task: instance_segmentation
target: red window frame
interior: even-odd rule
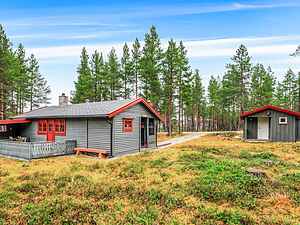
[[[48,126],[47,120],[39,120],[38,123],[38,132],[36,132],[40,135],[45,134],[47,134]]]
[[[54,124],[55,134],[59,136],[65,136],[66,134],[66,123],[64,119],[56,119],[54,122]]]
[[[124,118],[123,121],[123,132],[132,132],[133,130],[133,119],[131,118]]]
[[[38,121],[38,125],[37,134],[40,135],[45,135],[49,132],[53,132],[51,131],[49,131],[49,126],[51,123],[51,129],[55,129],[54,130],[55,135],[60,136],[66,136],[66,123],[65,119],[59,119],[51,120],[43,119],[45,120],[40,120]],[[54,120],[54,123],[53,122]],[[54,125],[54,128],[53,126]]]

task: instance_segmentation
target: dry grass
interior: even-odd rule
[[[208,136],[172,148],[154,152],[146,152],[138,155],[124,157],[113,160],[100,160],[77,157],[62,157],[38,160],[29,163],[0,158],[0,224],[109,224],[287,224],[300,224],[300,144],[294,143],[246,143],[228,138]],[[246,170],[252,166],[267,173],[266,177],[257,177],[247,174]]]

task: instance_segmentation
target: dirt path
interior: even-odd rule
[[[188,134],[180,137],[176,137],[166,141],[160,142],[158,144],[158,149],[168,148],[169,147],[178,144],[198,138],[206,134],[203,133],[201,132],[192,132]]]

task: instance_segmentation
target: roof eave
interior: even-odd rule
[[[138,98],[128,103],[123,105],[118,108],[107,114],[108,118],[110,118],[114,117],[120,113],[125,111],[127,109],[131,107],[137,105],[135,104],[143,103],[149,111],[155,115],[160,121],[164,121],[163,120],[160,115],[146,100],[142,98]]]
[[[17,117],[13,117],[15,118],[22,119],[20,118],[33,119],[47,119],[45,118],[49,119],[62,118],[92,118],[90,117],[95,118],[105,118],[108,116],[105,114],[99,114],[95,115],[54,115],[46,116],[48,115],[42,116],[31,116]]]
[[[272,110],[283,113],[300,118],[300,114],[299,112],[295,112],[290,110],[281,108],[276,106],[271,105],[267,105],[265,106],[264,106],[260,108],[255,109],[251,111],[242,113],[241,116],[242,119],[249,116],[254,115],[254,114],[262,112],[266,110]]]

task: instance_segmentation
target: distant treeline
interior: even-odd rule
[[[25,109],[31,110],[49,102],[48,96],[50,92],[50,89],[46,81],[40,73],[38,62],[33,54],[28,59],[25,54],[25,50],[22,44],[18,45],[17,49],[14,49],[2,26],[0,24],[0,119],[3,119],[13,115],[23,113]]]
[[[164,117],[164,129],[170,133],[176,131],[227,130],[239,130],[241,125],[240,113],[267,104],[272,104],[300,111],[300,72],[297,76],[292,70],[288,69],[282,81],[276,79],[270,67],[265,68],[262,64],[253,64],[245,46],[241,45],[237,50],[230,63],[226,65],[224,76],[211,76],[207,90],[204,86],[198,69],[192,70],[187,56],[187,52],[182,41],[178,43],[172,39],[168,42],[168,47],[163,50],[160,39],[155,27],[153,25],[143,39],[143,47],[137,38],[130,47],[125,43],[121,59],[118,58],[113,47],[105,60],[101,52],[95,51],[90,57],[84,47],[81,54],[81,61],[78,67],[78,78],[75,84],[75,90],[72,100],[75,103],[90,101],[112,100],[121,98],[144,97],[155,105]]]

